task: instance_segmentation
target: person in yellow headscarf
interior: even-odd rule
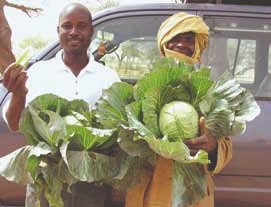
[[[209,29],[200,16],[193,15],[185,13],[177,13],[166,19],[161,25],[157,35],[157,39],[158,47],[162,55],[168,57],[172,57],[190,64],[200,63],[202,54],[208,43],[208,31]],[[171,188],[172,184],[173,160],[170,160],[158,155],[157,163],[151,178],[143,177],[142,182],[126,193],[126,207],[172,207],[172,192]],[[223,139],[217,139],[211,135],[205,127],[204,123],[204,119],[200,119],[201,136],[186,141],[185,144],[189,147],[191,155],[195,155],[200,149],[204,150],[208,153],[209,159],[212,163],[205,167],[208,175],[207,193],[205,197],[197,203],[192,206],[194,207],[214,207],[214,184],[212,178],[213,175],[221,171],[224,167],[232,158],[232,144],[231,139],[227,137]]]
[[[186,62],[190,64],[199,63],[201,58],[201,56],[208,43],[208,27],[201,18],[200,16],[193,15],[185,13],[178,13],[171,16],[162,23],[157,34],[157,41],[158,47],[162,55],[168,57],[173,57],[181,60]]]

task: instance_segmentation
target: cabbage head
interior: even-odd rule
[[[159,123],[160,129],[163,135],[169,137],[167,138],[171,141],[175,141],[187,139],[196,137],[198,133],[198,121],[199,119],[198,114],[194,107],[188,103],[180,101],[173,101],[163,106],[160,113]]]

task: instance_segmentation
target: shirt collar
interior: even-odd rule
[[[95,72],[97,68],[96,65],[97,64],[98,64],[94,59],[94,57],[91,52],[88,51],[89,61],[87,65],[82,69],[82,71],[91,72]],[[70,68],[66,65],[65,64],[63,61],[62,57],[63,51],[63,49],[61,50],[57,53],[55,58],[57,62],[61,64],[62,65],[61,70],[68,72],[71,72]]]

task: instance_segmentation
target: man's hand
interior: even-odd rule
[[[21,115],[22,112],[25,106],[26,99],[26,95],[28,91],[26,87],[26,81],[28,77],[26,72],[25,72],[23,67],[14,63],[13,63],[7,67],[3,74],[3,84],[7,89],[8,91],[12,93],[11,99],[7,110],[5,113],[6,117],[9,127],[12,131],[17,131],[19,127],[19,122]]]
[[[3,74],[3,84],[7,89],[10,92],[15,96],[18,97],[25,97],[28,91],[25,84],[28,77],[26,72],[25,72],[23,67],[20,65],[17,66],[15,63],[13,63],[7,67]]]
[[[202,117],[199,124],[200,128],[201,136],[194,138],[188,140],[184,142],[187,145],[190,150],[190,154],[193,156],[201,149],[205,151],[209,154],[211,154],[215,152],[217,148],[217,139],[211,135],[211,134],[205,126],[205,119]]]

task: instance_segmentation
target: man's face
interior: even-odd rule
[[[61,15],[59,19],[58,32],[60,43],[65,52],[69,52],[75,54],[79,54],[82,52],[86,52],[89,46],[93,32],[93,27],[91,21],[91,19],[89,13],[84,10],[74,8],[74,9],[67,11]]]
[[[181,53],[187,56],[192,57],[194,53],[195,47],[195,33],[191,32],[185,32],[187,33],[182,33],[177,35],[167,42],[166,47],[168,49],[176,52]]]

